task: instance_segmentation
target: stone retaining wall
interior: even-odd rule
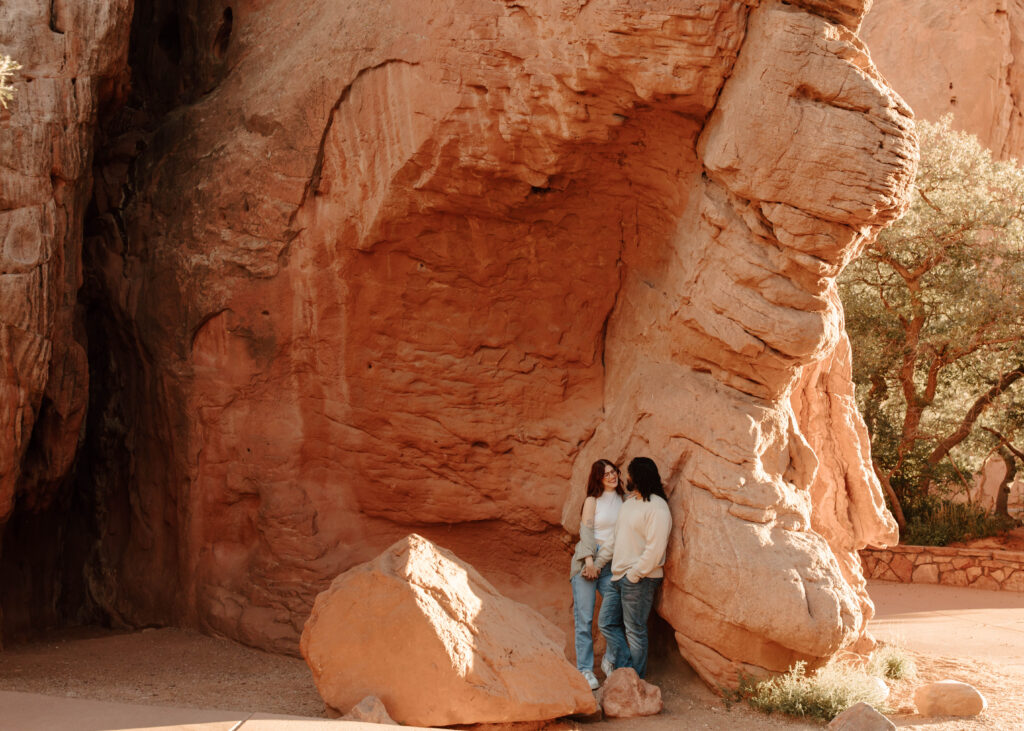
[[[1024,592],[1024,551],[898,545],[884,550],[866,549],[860,552],[866,578],[907,583],[936,584],[994,590]]]

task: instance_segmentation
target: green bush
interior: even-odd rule
[[[748,704],[765,713],[780,712],[791,716],[816,718],[828,721],[856,703],[865,702],[877,708],[884,702],[886,693],[876,677],[864,670],[842,661],[832,660],[813,674],[807,675],[805,661],[798,662],[784,674],[761,682],[746,690]]]
[[[1014,521],[1003,516],[991,515],[981,507],[964,503],[958,503],[934,496],[927,496],[908,501],[905,512],[907,524],[901,535],[901,543],[913,545],[943,546],[951,543],[1000,534],[1013,527]]]

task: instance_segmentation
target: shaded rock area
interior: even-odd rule
[[[318,596],[302,636],[301,647],[321,696],[331,709],[348,709],[370,694],[378,697],[393,718],[402,724],[424,726],[545,720],[567,715],[593,713],[598,706],[583,676],[564,658],[562,633],[534,610],[501,596],[475,569],[415,533],[392,546],[372,562],[348,570]]]
[[[79,562],[61,552],[68,544],[79,559],[84,548],[81,530],[68,515],[84,509],[70,487],[85,414],[90,379],[84,321],[77,301],[82,278],[83,217],[92,190],[93,138],[102,110],[119,97],[125,80],[132,0],[112,0],[99,3],[5,2],[0,8],[0,49],[23,67],[12,76],[13,97],[7,109],[0,109],[0,391],[0,612],[4,634],[33,622],[52,625],[68,614],[78,618],[87,603]]]
[[[60,338],[23,324],[21,298],[4,301],[3,321],[55,342],[89,342],[89,409],[81,431],[85,383],[64,378],[52,357],[22,356],[2,405],[15,446],[0,471],[21,501],[4,528],[3,561],[44,580],[39,591],[1,597],[20,632],[69,585],[38,554],[21,521],[56,483],[73,496],[82,538],[51,540],[57,558],[77,566],[82,600],[114,625],[180,624],[291,654],[316,597],[334,579],[414,530],[473,565],[501,592],[569,628],[567,567],[587,470],[594,458],[649,455],[663,468],[676,524],[659,612],[673,625],[681,653],[714,686],[807,660],[814,664],[861,640],[870,611],[854,552],[896,539],[867,459],[862,424],[852,407],[836,276],[870,237],[904,209],[917,155],[910,111],[878,73],[857,33],[867,0],[601,2],[440,0],[425,14],[419,1],[209,3],[196,0],[139,0],[135,5],[56,3],[109,30],[64,52],[74,59],[93,43],[112,55],[96,78],[121,72],[131,9],[131,89],[99,124],[94,111],[77,133],[47,132],[78,151],[96,134],[91,199],[83,191],[67,215],[82,242],[83,287],[29,298],[31,313],[67,300]],[[11,34],[51,39],[65,21],[36,12],[11,13]],[[32,218],[9,243],[20,251],[50,224]],[[35,480],[32,463],[65,476],[80,441],[74,479]],[[38,123],[15,107],[0,124],[35,131]],[[54,166],[42,144],[25,165],[45,173]],[[17,86],[17,104],[36,105],[35,81]],[[25,74],[43,65],[25,48]],[[743,586],[759,586],[765,600],[751,601]]]

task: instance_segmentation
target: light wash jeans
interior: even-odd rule
[[[645,677],[648,654],[648,633],[647,624],[653,605],[656,592],[662,582],[662,578],[643,578],[634,584],[624,577],[612,583],[612,591],[618,598],[609,602],[606,594],[599,621],[602,632],[609,641],[609,648],[613,648],[615,658],[629,658],[627,662],[618,661],[616,667],[633,667],[641,678]],[[626,652],[620,651],[619,646],[613,644],[612,637],[617,644],[619,637]]]
[[[609,601],[609,596],[617,593],[612,590],[610,565],[605,565],[596,580],[584,578],[580,572],[571,578],[574,610],[576,663],[578,671],[594,671],[594,656],[592,628],[597,592],[602,594],[602,606]]]

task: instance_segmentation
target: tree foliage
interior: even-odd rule
[[[22,67],[9,56],[0,56],[0,107],[7,108],[7,104],[13,98],[13,88],[10,84],[10,79],[14,72]]]
[[[1024,422],[1024,170],[1014,161],[998,161],[974,136],[952,130],[948,116],[937,124],[919,122],[921,157],[911,208],[903,218],[880,234],[844,272],[839,282],[854,354],[854,378],[862,411],[870,431],[876,471],[904,507],[931,491],[935,483],[963,482],[999,444],[985,426],[1013,438]]]

